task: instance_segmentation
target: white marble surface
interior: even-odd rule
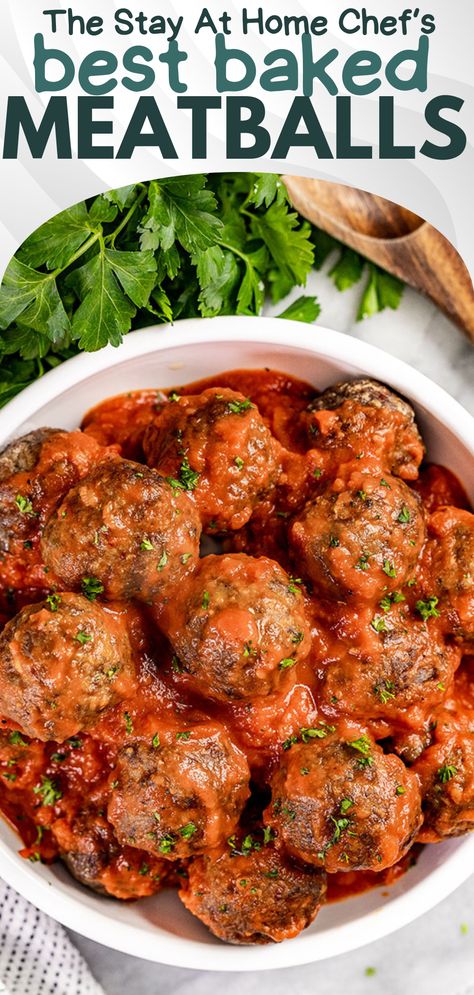
[[[226,995],[284,995],[291,991],[301,995],[413,995],[474,995],[474,882],[473,878],[429,914],[393,935],[360,950],[319,964],[261,974],[216,974],[163,967],[114,952],[71,933],[107,995],[218,995],[225,989]],[[317,294],[323,306],[320,322],[374,344],[408,362],[440,384],[467,408],[474,412],[474,350],[462,334],[455,328],[427,301],[412,291],[406,290],[401,307],[396,312],[388,311],[363,323],[353,322],[360,291],[357,287],[343,294],[337,293],[325,273],[314,273],[305,292]],[[375,968],[375,973],[366,974],[366,968]],[[282,307],[268,311],[277,313]]]

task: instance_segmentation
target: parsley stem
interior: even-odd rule
[[[55,270],[50,274],[50,278],[54,279],[66,270],[92,247],[102,235],[102,228],[99,230],[93,231],[89,238],[69,259],[65,265]]]
[[[218,244],[223,248],[228,250],[239,257],[249,266],[253,269],[253,268],[248,256],[234,246],[224,242],[218,239]]]
[[[114,248],[117,237],[126,226],[133,215],[135,211],[145,198],[147,194],[147,188],[143,187],[141,191],[134,201],[122,220],[115,230],[110,234],[106,236],[105,241],[109,243],[112,248]]]

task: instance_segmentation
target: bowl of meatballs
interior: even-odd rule
[[[182,322],[131,334],[120,348],[75,357],[30,387],[4,409],[0,434],[0,875],[30,900],[69,927],[117,949],[166,964],[221,970],[253,970],[301,964],[347,951],[402,926],[434,905],[467,878],[474,866],[474,518],[468,496],[473,483],[472,419],[455,401],[419,373],[381,351],[331,331],[276,319],[224,318]]]

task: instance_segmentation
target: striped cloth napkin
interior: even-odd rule
[[[0,879],[0,995],[104,995],[103,990],[94,979],[81,955],[73,945],[62,927],[30,904]]]

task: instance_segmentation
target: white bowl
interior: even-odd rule
[[[221,318],[209,320],[199,319],[149,329],[129,335],[119,349],[107,348],[98,353],[80,355],[51,372],[8,404],[0,415],[0,445],[42,424],[70,429],[77,426],[86,410],[108,396],[128,390],[147,387],[168,387],[234,368],[271,367],[300,377],[322,389],[342,377],[364,374],[387,382],[413,402],[431,460],[445,464],[459,476],[467,490],[474,491],[474,419],[446,393],[408,365],[369,345],[320,326],[308,327],[292,321],[263,318]],[[211,970],[256,970],[298,965],[330,957],[364,945],[403,926],[441,901],[474,871],[474,837],[455,839],[424,849],[417,864],[392,887],[375,890],[324,908],[314,924],[294,940],[262,947],[230,947],[213,938],[204,927],[185,910],[173,892],[128,904],[97,896],[76,883],[61,865],[46,866],[28,863],[17,855],[19,840],[13,831],[0,819],[0,875],[30,901],[62,923],[88,937],[119,950],[157,962],[184,967]]]

